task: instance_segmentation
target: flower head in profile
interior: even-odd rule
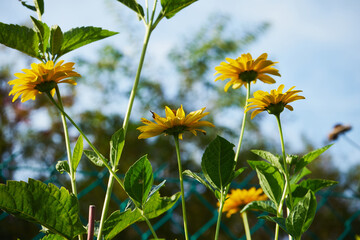
[[[253,187],[248,190],[246,189],[232,189],[230,194],[227,194],[226,200],[222,211],[227,212],[226,216],[229,217],[233,214],[236,213],[240,212],[245,205],[254,201],[260,201],[267,200],[267,196],[263,194],[263,192],[261,188],[257,189]]]
[[[157,113],[152,112],[153,118],[155,122],[150,121],[144,118],[140,120],[146,125],[136,128],[143,133],[141,133],[138,138],[143,139],[153,137],[161,134],[178,136],[182,140],[182,134],[186,131],[193,133],[196,137],[197,131],[207,133],[198,127],[202,127],[206,126],[210,127],[214,127],[214,125],[207,121],[201,121],[199,120],[210,113],[208,112],[204,113],[205,107],[200,110],[194,111],[186,115],[181,104],[181,107],[176,110],[173,110],[166,106],[165,111],[166,117],[160,117]]]
[[[272,84],[276,81],[269,75],[281,76],[278,72],[278,70],[273,67],[277,62],[273,62],[267,59],[268,55],[264,53],[256,59],[253,59],[250,53],[240,55],[242,56],[236,59],[226,58],[227,62],[221,62],[220,66],[215,67],[216,73],[213,75],[221,74],[214,81],[220,80],[231,79],[224,87],[225,93],[231,85],[233,89],[239,89],[243,84],[246,88],[248,83],[254,82],[258,79],[265,83]]]
[[[248,103],[245,110],[246,112],[252,109],[256,109],[251,115],[251,119],[261,112],[266,111],[270,114],[278,115],[286,108],[293,112],[293,107],[288,104],[297,100],[304,99],[306,98],[297,94],[303,91],[299,90],[292,90],[296,87],[291,88],[284,93],[283,94],[284,85],[282,84],[277,89],[271,90],[269,94],[269,92],[259,90],[254,93],[254,98],[248,99],[249,105]]]
[[[74,63],[70,62],[66,63],[62,60],[55,65],[53,61],[49,61],[45,63],[38,63],[40,64],[32,63],[31,65],[31,69],[25,69],[21,70],[25,73],[19,73],[13,74],[18,78],[8,82],[9,85],[13,85],[13,89],[10,91],[9,95],[14,95],[13,102],[21,95],[21,102],[24,102],[30,99],[35,100],[36,96],[44,92],[50,92],[53,96],[55,92],[55,88],[58,83],[68,83],[74,85],[78,84],[71,77],[81,77],[81,75],[74,71]]]

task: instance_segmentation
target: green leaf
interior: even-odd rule
[[[155,186],[152,186],[152,187],[147,200],[148,201],[152,195],[159,191],[161,187],[163,187],[165,184],[166,180],[163,180],[161,183]]]
[[[5,24],[0,22],[0,43],[8,47],[15,49],[24,53],[32,57],[42,60],[39,51],[39,40],[38,36],[34,30],[26,27],[17,25],[9,24]]]
[[[47,24],[40,21],[31,16],[31,19],[33,23],[35,32],[38,34],[39,40],[39,48],[42,53],[45,54],[46,51],[49,43],[50,33],[50,29],[47,25]]]
[[[129,209],[124,212],[120,212],[119,210],[114,212],[109,216],[104,223],[103,234],[105,239],[111,239],[113,238],[123,230],[125,229],[134,223],[138,222],[138,221],[142,220],[142,217],[140,213],[137,209],[133,210]]]
[[[269,216],[265,215],[267,216],[261,216],[258,218],[263,219],[277,223],[284,231],[288,233],[288,231],[286,227],[285,220],[286,222],[285,218],[281,217],[275,217]]]
[[[64,237],[61,236],[56,234],[48,234],[42,238],[40,239],[43,240],[64,240]]]
[[[20,1],[22,5],[31,10],[36,12],[36,10],[35,6],[30,5],[25,2],[27,1],[18,0]]]
[[[42,16],[44,13],[44,1],[42,0],[34,0],[35,7],[37,10],[38,8]]]
[[[104,166],[104,162],[103,161],[94,151],[90,150],[83,150],[83,151],[86,156],[91,162],[97,166],[102,167]],[[106,159],[103,157],[102,155],[103,159]]]
[[[261,150],[251,150],[251,152],[252,152],[264,159],[268,161],[269,161],[270,164],[279,169],[280,172],[284,172],[284,170],[281,162],[280,161],[280,157],[276,156],[269,152]]]
[[[141,5],[139,4],[134,0],[117,0],[122,3],[134,11],[139,15],[143,17],[144,17],[144,11]]]
[[[252,168],[256,170],[259,181],[260,184],[264,192],[268,197],[271,201],[273,201],[276,205],[277,206],[279,205],[284,188],[285,183],[282,175],[277,168],[276,168],[269,163],[264,161],[248,161],[249,164]]]
[[[50,52],[52,56],[53,56],[57,55],[61,48],[63,41],[63,34],[61,28],[57,25],[55,25],[51,27],[50,32]]]
[[[70,174],[70,170],[69,165],[67,160],[61,160],[63,161],[58,161],[55,167],[58,172],[62,174],[65,172],[68,172],[66,173]]]
[[[241,212],[252,210],[260,211],[270,213],[275,215],[277,214],[277,210],[275,204],[271,201],[253,201],[244,206]]]
[[[122,128],[113,134],[113,135],[110,142],[110,162],[112,165],[113,166],[117,165],[121,156],[122,152],[125,142],[124,130]]]
[[[286,220],[285,224],[289,234],[290,234],[296,239],[300,237],[307,230],[311,224],[315,216],[316,210],[316,206],[317,204],[315,195],[310,189],[303,199],[298,202],[290,212]]]
[[[145,155],[135,162],[129,169],[125,175],[124,184],[125,190],[132,199],[137,203],[137,207],[142,208],[147,199],[153,183],[153,178],[152,167],[150,162]]]
[[[197,1],[198,0],[161,0],[162,9],[161,13],[167,18],[169,19],[174,16],[177,12]]]
[[[5,211],[17,217],[42,225],[51,230],[51,231],[69,239],[71,239],[78,235],[87,232],[80,221],[79,214],[78,200],[75,196],[71,194],[63,187],[60,189],[51,183],[47,185],[37,180],[29,179],[28,183],[25,182],[9,181],[5,184],[0,184],[0,208]]]
[[[300,186],[312,191],[313,192],[315,193],[320,190],[324,188],[332,186],[338,183],[337,181],[328,180],[324,179],[309,179],[302,181],[300,184]]]
[[[296,185],[296,183],[298,183],[303,177],[308,175],[312,173],[311,172],[308,168],[304,167],[304,169],[303,167],[301,171],[296,174],[292,176],[290,182],[291,182],[291,186]]]
[[[299,171],[310,163],[314,160],[329,148],[333,145],[331,144],[319,149],[313,151],[309,153],[304,156],[296,163],[295,168],[295,173],[299,172]]]
[[[213,187],[210,186],[206,180],[205,176],[203,174],[199,173],[195,173],[189,170],[185,170],[183,173],[183,174],[196,180],[202,184],[213,192],[214,192],[214,191]]]
[[[235,171],[232,181],[238,177],[246,168],[247,167],[242,167],[244,168],[239,168],[239,169]]]
[[[159,192],[156,192],[156,193],[152,195],[148,201],[146,203],[144,207],[144,213],[147,218],[151,219],[159,216],[167,211],[173,207],[176,202],[177,202],[181,195],[181,193],[179,192],[175,194],[170,197],[161,197]]]
[[[72,167],[74,172],[76,172],[76,170],[81,159],[83,152],[83,139],[82,135],[79,135],[79,137],[77,141],[73,151],[72,162]]]
[[[234,168],[236,163],[234,160],[235,154],[233,150],[234,145],[229,142],[225,139],[219,136],[217,136],[208,146],[205,151],[202,157],[202,161],[201,166],[205,177],[210,184],[215,188],[221,189],[228,185],[231,181],[233,177],[234,173]]]
[[[91,43],[117,34],[117,32],[114,32],[95,27],[82,27],[78,28],[74,28],[64,33],[64,36],[62,45],[57,57],[59,57],[67,53],[83,46]]]

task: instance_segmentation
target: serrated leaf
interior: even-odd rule
[[[311,172],[308,168],[304,167],[301,171],[291,177],[291,180],[290,180],[292,188],[293,190],[293,186],[295,186],[303,177],[308,175],[312,173]]]
[[[155,186],[152,186],[150,193],[149,193],[147,201],[149,200],[151,196],[160,190],[160,188],[164,186],[166,181],[167,180],[163,180],[161,183]]]
[[[76,172],[76,170],[81,159],[83,152],[83,139],[82,135],[79,135],[79,136],[73,151],[72,162],[72,167],[74,172]]]
[[[189,170],[185,170],[183,173],[183,174],[196,180],[202,184],[206,187],[213,192],[214,192],[214,191],[213,187],[210,186],[206,180],[205,176],[203,174],[199,173],[195,173]]]
[[[41,237],[41,240],[64,240],[64,237],[61,236],[56,234],[49,234],[45,235],[42,239]]]
[[[197,1],[198,0],[161,0],[162,11],[161,12],[165,17],[169,19],[174,16],[177,12]]]
[[[328,180],[324,179],[309,179],[302,181],[300,184],[300,186],[312,191],[313,192],[315,193],[320,190],[324,188],[332,186],[338,183],[337,181]]]
[[[280,170],[280,172],[284,172],[284,170],[281,162],[280,161],[280,157],[276,156],[269,152],[261,150],[251,150],[251,152],[252,152],[264,159],[268,161],[269,161],[269,163]]]
[[[39,48],[42,53],[45,54],[46,51],[49,43],[50,33],[50,29],[47,25],[47,24],[40,21],[31,16],[31,19],[33,23],[35,32],[38,34],[39,40]]]
[[[35,6],[30,5],[25,2],[27,1],[19,0],[20,1],[22,5],[31,10],[36,12],[36,10]]]
[[[315,195],[310,189],[305,196],[305,197],[296,204],[290,212],[285,222],[288,233],[292,235],[295,239],[299,238],[309,227],[311,224],[315,216],[316,210],[316,206],[317,204]]]
[[[276,207],[277,208],[280,202],[281,198],[284,188],[285,183],[282,175],[278,170],[278,169],[273,166],[269,163],[264,161],[248,161],[249,165],[254,169],[256,170],[259,181],[260,184],[264,192],[268,197],[269,199],[275,203]]]
[[[91,162],[97,166],[102,167],[104,166],[103,160],[93,151],[91,150],[83,150],[83,151],[86,156]],[[105,159],[104,156],[103,159]]]
[[[68,172],[66,173],[70,174],[70,170],[68,162],[65,160],[61,160],[63,161],[58,161],[55,167],[57,171],[61,174],[63,174],[64,172]]]
[[[106,240],[114,238],[115,236],[128,227],[133,224],[143,219],[140,213],[137,209],[133,210],[129,209],[124,212],[120,212],[119,210],[114,212],[109,216],[104,223],[103,233],[104,237]]]
[[[201,167],[205,177],[210,184],[215,188],[221,189],[228,185],[231,181],[234,174],[234,168],[236,163],[234,160],[235,154],[233,150],[234,145],[218,135],[208,146],[205,151],[202,157]]]
[[[111,166],[117,165],[121,156],[123,148],[125,143],[125,138],[124,131],[122,128],[113,134],[110,143],[110,163],[113,165]]]
[[[242,167],[244,168],[240,168],[236,170],[233,176],[233,179],[231,181],[235,180],[246,168],[247,167]]]
[[[281,217],[275,217],[269,216],[265,215],[267,216],[261,216],[258,218],[263,219],[277,223],[285,232],[289,232],[288,231],[286,227],[285,220],[286,222],[285,218]]]
[[[295,173],[299,172],[299,171],[313,161],[324,152],[333,145],[328,145],[324,147],[313,151],[309,153],[304,156],[296,163],[295,168]]]
[[[179,192],[175,194],[170,197],[161,197],[159,192],[155,192],[146,203],[144,207],[144,213],[147,218],[151,219],[159,216],[167,211],[173,207],[176,202],[177,202],[181,195],[181,193]]]
[[[60,50],[63,42],[63,34],[61,28],[57,25],[55,25],[51,27],[50,32],[50,49],[49,49],[52,56],[56,56]]]
[[[91,43],[117,34],[117,32],[108,31],[101,28],[95,27],[90,27],[84,27],[74,28],[64,33],[63,43],[59,52],[57,58],[67,53],[83,46]]]
[[[144,11],[141,5],[139,4],[134,0],[117,0],[117,1],[122,3],[134,11],[139,15],[143,17],[144,17]]]
[[[34,0],[34,3],[37,10],[38,8],[42,16],[44,13],[44,1],[42,0]]]
[[[5,24],[0,22],[0,43],[8,47],[15,49],[24,53],[32,57],[42,60],[39,51],[39,40],[38,36],[34,30],[26,27],[17,25],[9,24]]]
[[[152,167],[150,162],[145,155],[135,162],[129,169],[125,175],[124,186],[125,190],[131,198],[135,201],[137,206],[141,209],[143,208],[143,204],[145,203],[147,199],[153,183],[153,178]]]
[[[87,232],[80,221],[79,214],[78,200],[75,196],[71,194],[63,187],[60,189],[51,183],[47,185],[37,180],[29,179],[28,183],[25,182],[9,181],[5,184],[0,184],[0,208],[5,211],[15,216],[44,226],[53,232],[69,239],[71,239],[78,235]]]
[[[244,206],[241,212],[252,210],[265,212],[270,213],[276,215],[277,213],[276,205],[271,201],[253,201]]]

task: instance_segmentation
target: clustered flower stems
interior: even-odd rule
[[[245,107],[247,103],[247,101],[250,97],[250,87],[251,83],[247,81],[247,91],[245,103],[241,129],[239,139],[238,145],[236,150],[235,157],[234,161],[237,163],[242,143],[245,130],[246,121],[247,115],[247,111],[245,111]],[[222,213],[227,194],[230,188],[230,183],[229,185],[224,188],[226,189],[221,189],[220,203],[218,215],[216,228],[215,235],[215,240],[217,240],[219,236],[219,233],[221,222]],[[236,163],[235,166],[236,168]]]
[[[184,229],[185,239],[188,240],[188,230],[187,225],[186,208],[185,195],[184,190],[183,177],[183,173],[182,169],[180,153],[179,144],[179,138],[178,134],[175,134],[174,137],[176,151],[178,164],[179,176],[181,191],[182,208],[183,218]]]

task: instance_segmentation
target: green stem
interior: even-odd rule
[[[180,185],[181,189],[182,203],[183,221],[184,225],[185,239],[188,240],[188,236],[187,221],[186,213],[185,198],[184,190],[183,179],[182,169],[180,153],[179,146],[179,140],[178,135],[174,135],[175,144],[177,157],[179,174]]]
[[[220,202],[219,210],[218,215],[217,222],[215,235],[215,239],[218,239],[219,235],[219,232],[221,220],[222,213],[221,215],[224,205],[225,201],[224,200],[224,191],[225,190],[221,189]]]
[[[284,192],[280,202],[279,208],[282,207],[286,197],[289,197],[289,205],[291,205],[287,208],[289,212],[289,207],[291,210],[293,204],[291,188],[290,184],[289,173],[287,164],[286,159],[285,147],[282,129],[280,117],[280,114],[277,114],[276,117],[279,130],[280,140],[281,138],[281,144],[283,159],[284,173],[285,181]],[[292,238],[290,234],[289,236],[289,240],[292,240]]]
[[[247,83],[247,91],[245,103],[244,108],[244,112],[243,117],[241,130],[239,139],[238,146],[236,150],[235,158],[235,162],[237,163],[241,147],[244,133],[245,129],[247,113],[245,110],[245,106],[247,105],[247,100],[249,99],[250,95],[250,83]]]
[[[124,190],[124,185],[122,181],[120,179],[115,173],[104,158],[83,132],[72,119],[56,102],[53,98],[50,93],[47,93],[47,95],[52,103],[56,106],[61,113],[68,119],[79,132],[92,149],[102,161],[104,165],[109,171],[117,181]]]
[[[77,194],[75,174],[72,164],[72,157],[70,143],[68,129],[66,119],[63,113],[61,113],[61,118],[63,126],[64,132],[65,142],[68,159],[68,163],[70,172],[69,174],[71,182],[72,192],[76,197],[77,195]],[[56,94],[58,99],[59,105],[60,108],[63,109],[63,106],[61,97],[60,92],[58,88],[58,86],[55,87],[56,91]]]
[[[251,235],[249,226],[247,216],[247,212],[245,211],[241,213],[241,217],[242,217],[245,230],[246,235],[246,239],[249,240],[251,240]]]
[[[141,214],[147,224],[155,239],[158,239],[158,237],[155,231],[152,226],[152,225],[149,220],[141,209],[137,208],[138,210],[138,212],[139,210]]]
[[[146,31],[144,39],[143,46],[140,58],[139,63],[134,82],[132,90],[129,98],[129,102],[123,123],[124,137],[126,136],[127,130],[134,101],[139,82],[144,61],[148,44],[153,28],[151,27],[153,19],[157,1],[155,1],[151,18],[149,23],[146,24]],[[108,181],[108,186],[105,197],[99,227],[98,235],[98,239],[101,239],[104,224],[107,214],[110,202],[112,190],[113,189],[114,177],[115,176],[111,175]],[[116,162],[112,170],[116,173],[116,166],[119,164]],[[122,157],[120,155],[119,159]],[[149,223],[151,227],[150,221]]]
[[[246,123],[247,113],[245,110],[245,106],[247,105],[247,101],[250,97],[250,82],[248,82],[247,85],[247,91],[246,98],[244,106],[244,112],[243,116],[242,123],[239,140],[238,145],[236,150],[235,159],[234,159],[236,163],[235,162],[234,168],[236,168],[236,164],[238,160],[241,147],[243,139],[245,128]],[[226,198],[225,196],[226,196],[230,188],[230,183],[228,186],[227,185],[222,193],[221,191],[221,200],[218,215],[216,229],[215,236],[215,240],[217,240],[219,235],[219,231],[221,222],[221,218],[223,206]]]
[[[64,135],[66,148],[68,158],[68,162],[70,173],[69,173],[72,190],[72,192],[77,198],[76,178],[76,170],[73,169],[72,158],[68,129],[66,120],[65,116],[61,111],[61,118],[63,126],[64,131]],[[62,100],[58,86],[56,85],[55,89],[56,91],[57,98],[59,103],[59,107],[63,110],[63,105]],[[79,240],[82,240],[82,235],[80,235],[78,236]]]

